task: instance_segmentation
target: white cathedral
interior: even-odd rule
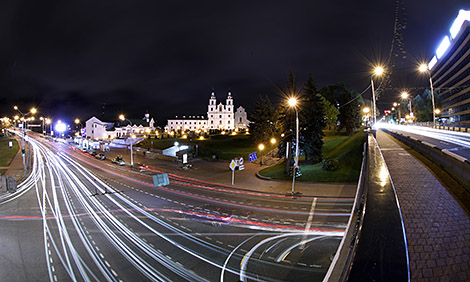
[[[217,104],[217,100],[214,91],[212,91],[208,107],[207,117],[201,116],[183,116],[179,118],[177,115],[175,119],[169,119],[165,130],[168,132],[175,131],[195,131],[202,130],[200,131],[215,130],[229,130],[227,131],[246,129],[248,126],[247,113],[243,107],[238,107],[236,112],[234,112],[234,107],[233,98],[229,90],[225,105],[221,103]]]

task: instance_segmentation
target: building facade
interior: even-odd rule
[[[181,131],[195,131],[199,130],[203,131],[208,129],[207,126],[207,119],[203,116],[183,116],[179,118],[177,116],[173,119],[168,119],[168,121],[167,126],[164,128],[167,132],[183,130]]]
[[[249,122],[247,118],[247,113],[243,107],[238,107],[236,113],[234,110],[234,104],[231,92],[229,91],[224,104],[220,102],[218,104],[214,91],[212,91],[209,101],[207,113],[207,118],[203,116],[183,116],[178,119],[178,116],[173,119],[168,119],[167,126],[164,127],[167,132],[183,130],[184,131],[195,131],[202,130],[200,131],[215,130],[226,130],[230,131],[238,129],[243,129],[247,128]]]
[[[431,73],[434,89],[439,92],[439,96],[442,102],[442,107],[441,116],[444,121],[455,123],[465,123],[470,124],[470,11],[460,10],[459,14],[450,29],[450,36],[445,36],[438,48],[435,55],[430,62],[428,66]]]
[[[114,122],[104,122],[100,120],[94,116],[86,121],[85,134],[87,139],[101,140],[119,138],[124,138],[129,136],[132,134],[139,135],[143,135],[151,133],[155,133],[155,122],[153,118],[150,118],[148,114],[141,120],[131,120],[131,123],[126,121],[126,124],[119,124],[119,126],[115,126]]]

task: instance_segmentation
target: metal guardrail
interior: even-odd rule
[[[331,264],[323,280],[324,282],[329,281],[346,281],[349,272],[349,268],[351,264],[357,241],[356,238],[359,231],[360,233],[360,228],[363,214],[364,190],[366,186],[368,161],[368,139],[366,133],[363,152],[363,157],[360,175],[357,186],[355,198],[347,226],[346,230]]]
[[[360,177],[353,207],[346,231],[337,252],[323,281],[410,281],[408,254],[405,231],[401,212],[395,190],[379,147],[373,135],[368,133],[364,148],[364,154]]]

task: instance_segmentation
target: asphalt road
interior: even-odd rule
[[[66,144],[50,142],[32,137],[30,141],[34,159],[31,176],[20,185],[17,192],[0,196],[0,245],[2,249],[0,256],[0,281],[240,281],[321,281],[342,238],[353,202],[352,198],[307,196],[299,198],[226,186],[170,174],[170,185],[158,188],[153,187],[151,175],[158,173],[158,169],[139,170],[116,166],[108,161],[101,161]]]
[[[392,125],[380,125],[388,130],[396,132],[406,136],[409,136],[419,140],[424,141],[437,147],[441,149],[445,149],[452,152],[465,158],[470,159],[470,133],[461,132],[457,132],[418,126]]]

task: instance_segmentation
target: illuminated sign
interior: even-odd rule
[[[459,14],[452,25],[450,29],[450,32],[452,39],[456,39],[455,38],[458,34],[462,26],[465,21],[470,21],[470,11],[462,10],[461,11],[460,9]]]
[[[434,67],[437,62],[437,60],[436,56],[434,56],[429,63],[428,68],[430,70]]]
[[[441,42],[439,46],[436,51],[437,60],[438,58],[439,60],[446,51],[450,45],[450,41],[448,36],[445,36]]]
[[[63,123],[59,121],[56,125],[55,128],[56,131],[60,132],[64,132],[66,129],[66,124]]]

